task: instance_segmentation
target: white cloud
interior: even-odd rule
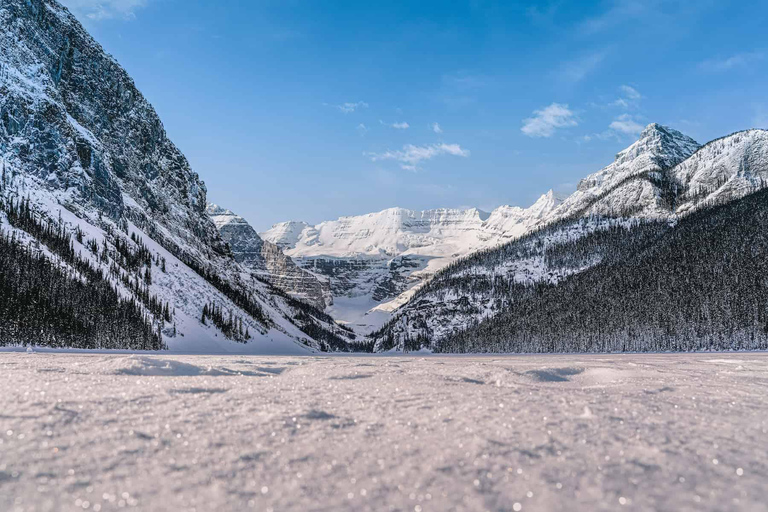
[[[558,128],[571,127],[579,125],[575,115],[569,108],[567,104],[552,103],[552,104],[542,109],[534,111],[533,117],[525,119],[523,122],[522,132],[530,137],[549,137],[553,135]]]
[[[64,5],[77,15],[95,21],[114,18],[132,19],[135,18],[135,11],[145,6],[149,0],[61,0]]]
[[[638,90],[631,86],[627,85],[621,85],[619,89],[621,93],[620,97],[608,105],[611,107],[618,107],[623,109],[634,108],[638,106],[642,96]]]
[[[386,126],[392,128],[401,130],[405,130],[409,128],[410,126],[407,122],[403,122],[387,123],[380,119],[379,122],[382,126]]]
[[[627,85],[620,85],[620,89],[623,95],[623,97],[629,100],[638,100],[642,98],[642,96],[639,91],[631,86]]]
[[[359,109],[368,108],[369,106],[366,102],[362,101],[356,102],[347,102],[342,104],[336,105],[325,103],[322,105],[333,107],[346,114],[352,113]]]
[[[462,148],[457,144],[449,144],[441,143],[422,146],[417,146],[409,144],[404,146],[402,150],[393,151],[389,150],[383,153],[378,153],[368,154],[372,161],[394,160],[400,163],[403,169],[414,171],[418,169],[418,165],[423,161],[430,160],[438,156],[446,155],[463,157],[465,158],[470,156],[470,151]]]
[[[620,107],[623,108],[628,108],[629,106],[629,101],[623,98],[618,98],[618,99],[611,103],[610,106]]]
[[[435,122],[431,124],[430,127],[434,133],[438,134],[442,134],[443,132],[442,128],[440,127],[439,123]]]
[[[765,57],[764,52],[750,52],[737,54],[724,58],[716,58],[707,60],[699,64],[699,68],[705,71],[712,72],[724,72],[735,68],[749,65],[761,60]]]
[[[361,123],[357,126],[357,130],[360,135],[365,135],[369,130],[365,124]]]
[[[638,123],[628,114],[623,114],[613,121],[609,126],[610,130],[627,135],[638,135],[644,128],[644,126]]]

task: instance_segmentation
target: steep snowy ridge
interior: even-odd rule
[[[175,351],[294,353],[321,348],[340,348],[346,335],[329,319],[305,310],[304,306],[254,278],[238,264],[206,212],[206,187],[165,133],[161,121],[125,71],[87,33],[68,10],[53,0],[4,0],[0,5],[0,161],[4,170],[3,199],[29,198],[35,216],[68,231],[73,237],[82,232],[84,245],[95,244],[97,260],[116,287],[137,297],[156,297],[171,306],[171,321],[152,315],[162,329],[164,340]],[[127,266],[121,251],[152,255],[141,266]],[[216,309],[205,324],[203,312],[206,305]],[[159,261],[165,261],[165,271],[158,271]],[[144,277],[151,270],[153,280]]]
[[[295,248],[298,245],[306,243],[302,240],[315,236],[313,230],[309,230],[310,226],[307,223],[299,221],[289,221],[276,224],[268,231],[269,239],[263,238],[275,244],[283,250]],[[261,234],[262,238],[266,233]]]
[[[525,236],[499,248],[482,251],[453,263],[441,272],[426,286],[416,292],[411,301],[399,309],[390,323],[374,335],[379,349],[411,347],[424,343],[428,346],[454,333],[468,328],[509,308],[511,298],[507,293],[517,285],[534,286],[541,283],[556,284],[569,277],[608,261],[618,253],[611,243],[623,243],[623,230],[629,230],[639,236],[638,223],[652,222],[672,226],[685,216],[702,209],[736,200],[765,187],[768,182],[768,131],[750,130],[733,134],[711,142],[702,147],[679,132],[653,123],[645,129],[636,143],[620,153],[612,164],[582,181],[576,191]]]
[[[552,220],[569,218],[587,215],[652,217],[656,218],[667,216],[669,211],[669,205],[664,204],[664,197],[655,181],[661,178],[661,172],[683,162],[698,150],[699,143],[675,130],[654,123],[647,126],[640,135],[639,139],[626,149],[617,154],[615,161],[601,170],[581,180],[575,192],[565,200],[555,213]]]
[[[768,182],[768,130],[753,129],[735,133],[710,142],[701,148],[688,159],[670,170],[671,179],[678,189],[678,197],[675,207],[678,214],[690,213],[702,204],[710,205],[718,204],[740,198],[750,193],[765,187]]]
[[[565,199],[550,190],[530,207],[526,209],[509,206],[502,206],[494,210],[484,223],[483,228],[488,231],[496,234],[502,239],[510,239],[519,237],[529,232],[533,228],[549,221],[550,217],[560,206]]]
[[[494,246],[523,235],[546,220],[562,201],[551,190],[528,208],[504,206],[489,213],[476,209],[441,209],[418,211],[396,208],[360,216],[346,217],[312,226],[302,222],[284,222],[261,234],[262,238],[280,247],[301,266],[329,279],[334,303],[327,311],[337,319],[354,325],[364,332],[376,328],[388,319],[392,311],[406,302],[415,290],[435,273],[458,258]]]

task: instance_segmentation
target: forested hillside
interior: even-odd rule
[[[443,352],[560,352],[768,349],[768,191],[763,190],[745,198],[688,216],[671,228],[661,223],[645,223],[625,232],[613,241],[614,257],[559,284],[515,285],[508,289],[508,307],[496,316],[448,336],[433,348]]]
[[[26,201],[16,204],[0,198],[0,212],[13,228],[0,231],[0,345],[36,345],[96,349],[127,349],[158,350],[165,348],[161,332],[163,321],[171,320],[169,307],[149,293],[146,281],[150,279],[141,266],[132,280],[136,287],[136,295],[128,298],[121,294],[104,273],[103,269],[75,252],[72,238],[63,227],[37,219]],[[138,258],[138,253],[126,249],[125,254]],[[35,243],[22,238],[34,235]]]

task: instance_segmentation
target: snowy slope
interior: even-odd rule
[[[704,146],[691,157],[670,171],[670,175],[678,190],[676,213],[681,214],[691,212],[702,204],[711,205],[725,202],[742,197],[766,186],[768,182],[768,131],[754,129],[735,133],[713,141]]]
[[[148,292],[171,304],[173,320],[153,319],[161,324],[167,344],[176,351],[295,353],[324,347],[305,332],[323,332],[324,336],[338,329],[331,321],[307,315],[302,306],[252,277],[237,262],[206,212],[206,187],[167,136],[154,109],[139,92],[125,70],[96,43],[70,13],[55,0],[4,0],[0,5],[0,162],[7,178],[6,197],[29,198],[37,216],[55,220],[61,215],[64,226],[74,236],[78,230],[85,233],[84,245],[92,242],[107,249],[99,254],[106,273],[115,266],[114,286],[121,288],[123,279],[136,281],[150,269],[154,278]],[[203,307],[212,304],[249,330],[250,339],[244,344],[225,339],[223,328],[201,323]],[[114,254],[121,243],[137,251],[146,246],[157,261],[165,260],[166,273],[159,270],[155,264],[131,270]],[[125,287],[124,293],[138,293]]]
[[[598,512],[765,512],[768,465],[768,401],[765,396],[768,353],[721,354],[543,355],[476,357],[276,357],[15,353],[0,353],[0,409],[3,415],[0,441],[0,510],[54,512],[133,510],[142,512],[197,511],[361,512],[372,511],[475,512],[479,511]]]
[[[489,214],[477,209],[443,209],[419,211],[395,208],[356,217],[346,217],[312,226],[302,222],[288,222],[277,224],[260,236],[280,247],[300,265],[330,279],[335,304],[327,310],[336,318],[352,324],[366,332],[381,325],[388,319],[392,311],[406,302],[415,290],[435,273],[458,258],[486,248],[493,247],[522,235],[542,223],[561,201],[550,191],[529,208],[502,206]]]

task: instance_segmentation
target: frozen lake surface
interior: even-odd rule
[[[768,511],[768,353],[616,356],[356,357],[169,356],[0,352],[0,511],[116,510],[189,511],[449,511]]]

